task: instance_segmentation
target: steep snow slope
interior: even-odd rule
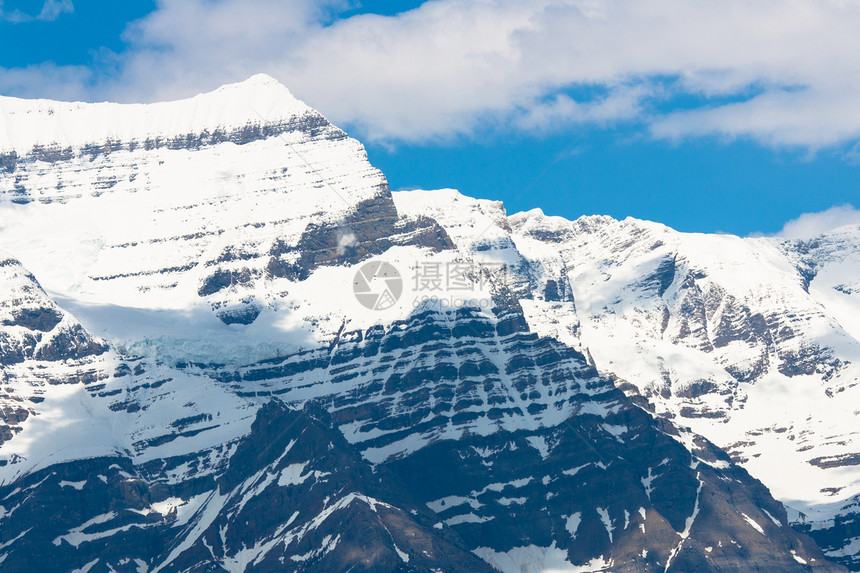
[[[22,476],[48,466],[84,458],[123,455],[140,464],[155,458],[178,456],[209,449],[222,450],[223,443],[247,432],[254,412],[245,411],[250,405],[208,378],[192,375],[150,359],[119,355],[102,340],[90,335],[73,316],[57,306],[44,292],[35,278],[13,259],[0,257],[0,374],[4,391],[0,395],[0,484],[10,484]]]
[[[185,101],[144,106],[107,104],[91,105],[4,99],[0,111],[0,152],[5,159],[5,173],[0,182],[0,241],[37,275],[50,293],[67,303],[94,332],[134,345],[145,341],[200,357],[219,347],[224,355],[234,351],[232,332],[209,318],[213,311],[225,324],[256,324],[247,352],[260,345],[291,348],[335,333],[340,323],[287,338],[268,312],[290,303],[279,294],[329,259],[404,243],[443,247],[445,240],[428,220],[399,221],[383,175],[368,164],[363,147],[295,98],[283,86],[262,75]],[[302,322],[313,309],[298,304],[281,314],[298,315],[295,321]],[[324,289],[317,298],[322,301],[343,298]]]

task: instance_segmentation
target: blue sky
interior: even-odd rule
[[[845,204],[860,206],[860,96],[860,62],[856,62],[860,9],[838,2],[727,1],[718,12],[672,0],[595,2],[474,0],[328,2],[257,0],[135,0],[113,3],[78,0],[0,1],[0,95],[62,99],[145,101],[187,96],[266,71],[366,144],[372,163],[387,173],[393,189],[454,187],[469,195],[504,201],[510,212],[540,207],[547,213],[572,218],[585,214],[631,216],[663,222],[684,232],[777,233],[787,221]],[[842,208],[838,222],[860,221],[856,210]]]

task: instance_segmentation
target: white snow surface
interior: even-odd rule
[[[340,314],[362,314],[351,293],[352,274],[341,272],[321,290],[319,284],[333,279],[331,274],[298,286],[285,279],[256,281],[251,285],[234,285],[209,298],[197,292],[216,269],[264,275],[270,251],[280,243],[294,245],[310,223],[321,224],[340,220],[362,202],[387,197],[385,177],[368,163],[363,147],[289,94],[287,89],[264,75],[180,102],[147,105],[80,104],[2,99],[0,149],[8,145],[23,153],[31,144],[71,146],[70,156],[54,162],[38,160],[19,163],[14,177],[0,177],[0,244],[36,275],[44,288],[94,332],[133,352],[172,353],[177,360],[219,355],[241,359],[265,358],[281,350],[313,345],[343,324],[338,316],[319,317],[333,300],[345,301]],[[150,138],[300,121],[307,118],[325,124],[312,133],[298,129],[238,145],[228,141],[197,148],[144,147],[141,141]],[[250,328],[228,327],[216,318],[211,309],[241,307],[247,303],[263,309],[263,316]],[[118,149],[94,156],[80,146],[114,140]],[[14,189],[26,189],[27,198],[22,205]]]

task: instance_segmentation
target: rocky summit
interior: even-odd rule
[[[572,222],[535,211],[508,215],[501,203],[472,199],[452,190],[391,192],[383,174],[370,165],[362,146],[269,77],[257,76],[187,100],[146,105],[88,104],[0,98],[0,565],[3,572],[342,571],[633,572],[860,571],[860,274],[860,227],[844,227],[810,240],[686,234],[647,221],[584,217]]]

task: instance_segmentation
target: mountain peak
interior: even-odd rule
[[[246,80],[232,84],[227,84],[218,89],[223,89],[236,86],[259,87],[269,87],[289,91],[281,82],[269,75],[264,73],[258,73],[251,76]]]
[[[0,96],[0,153],[14,153],[25,155],[38,147],[73,149],[108,141],[125,142],[161,138],[165,139],[257,124],[273,123],[316,112],[292,95],[288,89],[272,77],[264,74],[257,74],[242,82],[224,85],[214,91],[175,101],[141,104],[62,102],[42,99],[32,100]]]
[[[242,81],[224,84],[212,91],[201,93],[189,99],[204,98],[227,97],[229,94],[242,93],[252,97],[259,97],[263,94],[280,97],[289,100],[298,101],[287,87],[275,78],[267,74],[259,73],[249,77]]]

